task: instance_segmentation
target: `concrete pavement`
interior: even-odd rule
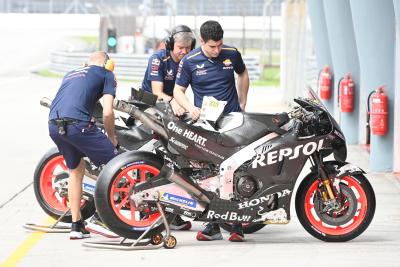
[[[173,250],[160,249],[151,251],[114,251],[86,248],[81,246],[82,241],[70,241],[67,234],[48,234],[38,237],[23,229],[21,225],[26,222],[33,222],[42,223],[47,217],[37,204],[31,187],[20,194],[9,203],[0,209],[0,219],[2,227],[0,231],[0,263],[12,256],[16,257],[18,266],[85,266],[108,266],[112,264],[123,264],[145,266],[153,266],[161,264],[167,266],[252,266],[263,265],[300,266],[399,266],[400,254],[400,210],[397,205],[400,201],[400,183],[391,173],[368,173],[367,175],[375,191],[377,199],[377,204],[375,216],[369,228],[360,236],[352,241],[344,243],[325,243],[310,236],[301,226],[294,213],[292,221],[287,225],[281,226],[271,225],[254,234],[246,236],[247,242],[240,244],[227,242],[227,233],[224,233],[224,240],[211,242],[199,242],[195,240],[196,231],[202,229],[202,223],[194,223],[194,229],[190,231],[173,233],[178,241],[177,247]],[[359,146],[349,146],[349,162],[356,163],[368,171],[368,153]],[[92,235],[92,240],[106,240],[102,236]],[[33,244],[26,244],[30,242],[37,242]]]

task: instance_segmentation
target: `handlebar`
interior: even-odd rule
[[[292,111],[289,112],[290,117],[294,120],[292,130],[292,136],[293,136],[297,139],[302,128],[304,124],[309,125],[307,124],[311,124],[315,121],[318,120],[318,115],[313,112],[309,111],[308,111],[302,107],[298,106],[294,107]]]
[[[297,119],[296,119],[294,123],[293,130],[293,131],[292,135],[296,137],[297,138],[299,134],[300,130],[303,125],[303,122]]]
[[[307,109],[305,109],[301,107],[297,106],[293,108],[293,110],[289,112],[289,114],[291,117],[292,118],[297,119],[306,123],[312,121],[316,118],[314,113],[306,110]]]
[[[40,101],[40,105],[44,106],[45,107],[50,108],[52,101],[52,100],[46,97],[43,97]]]

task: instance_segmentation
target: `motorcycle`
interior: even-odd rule
[[[68,185],[69,173],[62,154],[58,151],[57,147],[53,147],[44,154],[38,163],[35,170],[33,180],[35,196],[42,209],[49,215],[55,219],[67,223],[71,222],[71,215],[68,211]],[[122,122],[122,126],[115,125],[115,132],[117,136],[121,152],[136,150],[147,150],[151,151],[155,142],[153,139],[152,131],[130,117],[126,118],[120,116],[116,119]],[[93,164],[86,156],[84,159],[86,167],[83,182],[83,193],[81,205],[81,213],[84,220],[91,217],[95,213],[94,194],[94,190],[98,175],[101,169]],[[97,102],[95,106],[93,117],[94,117],[96,126],[105,132],[102,115],[103,111],[101,103]],[[49,108],[51,104],[51,100],[47,98],[41,99],[41,105]],[[135,104],[144,110],[149,106],[138,103]]]
[[[295,207],[298,218],[304,229],[317,239],[329,242],[342,242],[354,239],[366,230],[373,218],[376,204],[374,191],[362,169],[346,162],[347,152],[345,138],[338,124],[323,105],[311,88],[307,98],[294,98],[297,105],[291,111],[274,114],[246,113],[231,113],[217,120],[212,130],[181,122],[173,114],[169,104],[162,102],[153,106],[155,114],[146,114],[134,105],[118,100],[114,101],[114,109],[128,113],[152,129],[162,145],[164,155],[140,151],[122,154],[110,161],[101,172],[95,190],[95,203],[102,221],[113,231],[122,237],[133,239],[156,236],[164,230],[165,224],[157,223],[160,214],[170,221],[175,214],[183,215],[197,221],[220,223],[287,224],[291,218],[290,204],[295,184],[306,162],[311,162],[310,171],[300,184],[296,192]],[[129,191],[125,186],[126,182],[132,186]],[[326,159],[333,154],[334,161]]]

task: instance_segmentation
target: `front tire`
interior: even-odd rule
[[[39,204],[44,211],[53,218],[57,220],[68,210],[68,196],[60,190],[61,186],[61,183],[68,182],[69,177],[69,173],[63,157],[56,147],[54,147],[47,152],[40,160],[36,167],[34,174],[33,181],[35,196]],[[95,211],[95,207],[93,198],[89,200],[82,200],[81,205],[81,210],[82,218],[85,220],[93,215]],[[72,219],[70,212],[68,212],[61,220],[62,222],[71,223]]]
[[[122,154],[114,158],[104,167],[99,176],[95,191],[95,202],[97,210],[103,222],[115,233],[123,237],[131,239],[138,239],[143,233],[153,222],[159,218],[159,213],[151,213],[147,216],[143,216],[134,206],[130,204],[130,195],[136,183],[143,182],[147,179],[158,174],[163,165],[163,159],[153,153],[140,151],[135,151]],[[164,230],[164,225],[161,223],[148,232],[146,236],[150,237],[160,233]],[[169,223],[173,219],[174,215],[167,215]]]
[[[323,212],[323,200],[321,200],[317,192],[319,187],[322,186],[318,179],[317,173],[310,173],[301,183],[297,192],[295,205],[298,218],[303,227],[313,236],[323,241],[330,242],[344,242],[354,239],[366,230],[373,218],[376,204],[374,190],[364,175],[360,174],[353,174],[342,177],[340,184],[341,193],[345,203],[342,213],[337,213],[333,216],[328,212]]]

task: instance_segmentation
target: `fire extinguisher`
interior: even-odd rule
[[[319,87],[320,97],[322,100],[326,100],[330,99],[331,95],[331,83],[332,77],[328,66],[324,66],[323,70],[320,72],[319,77]]]
[[[370,125],[372,134],[377,135],[385,135],[388,130],[388,97],[383,93],[384,86],[380,86],[376,91],[371,92],[368,98],[368,113],[370,116]],[[371,110],[369,113],[369,104],[371,100]]]
[[[339,94],[340,108],[342,112],[353,112],[354,106],[354,83],[350,76],[350,74],[346,74],[339,82]]]

